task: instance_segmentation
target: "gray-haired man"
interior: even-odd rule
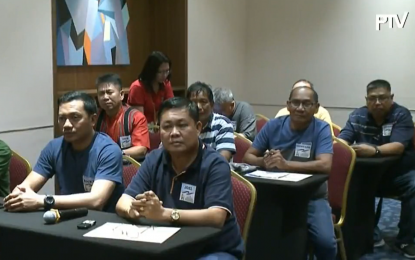
[[[247,138],[252,141],[254,140],[256,133],[256,120],[255,115],[251,106],[249,103],[242,101],[235,101],[232,91],[230,89],[220,88],[216,88],[214,91],[215,112],[223,115],[229,118],[233,125],[235,132],[242,134]]]

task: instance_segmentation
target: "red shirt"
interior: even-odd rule
[[[131,84],[128,97],[127,103],[131,106],[143,106],[144,110],[144,114],[146,118],[148,123],[156,122],[157,113],[161,106],[162,102],[170,98],[174,97],[173,90],[170,81],[166,81],[164,84],[164,89],[160,90],[156,93],[150,93],[146,91],[146,90],[140,81],[136,80]]]
[[[150,150],[150,145],[148,128],[147,121],[145,117],[140,111],[134,109],[129,113],[130,121],[131,123],[129,127],[129,131],[131,136],[131,143],[132,147],[137,146],[143,146]],[[124,126],[124,115],[129,106],[123,106],[120,110],[117,115],[111,118],[107,115],[105,115],[100,128],[98,131],[103,132],[110,136],[117,144],[121,137],[125,137]],[[103,110],[101,108],[98,113],[98,118]]]

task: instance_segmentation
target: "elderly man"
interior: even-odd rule
[[[214,91],[215,113],[216,112],[225,116],[228,117],[232,124],[235,132],[242,134],[248,139],[252,141],[254,140],[256,133],[256,120],[255,115],[251,106],[249,103],[241,101],[235,101],[233,93],[230,89],[220,88],[216,88]]]

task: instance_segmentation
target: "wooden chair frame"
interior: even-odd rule
[[[231,176],[234,177],[245,184],[249,189],[251,193],[251,198],[249,206],[249,208],[242,235],[245,245],[247,244],[247,241],[250,227],[255,206],[256,205],[257,195],[256,189],[252,183],[251,183],[246,179],[237,173],[235,171],[231,170]]]
[[[251,145],[252,143],[252,141],[247,138],[242,134],[234,132],[234,138],[240,138],[247,142]]]
[[[332,123],[332,128],[336,128],[337,130],[341,131],[342,128],[338,125],[334,123]]]
[[[139,169],[141,166],[142,165],[133,158],[127,155],[123,155],[122,159],[123,157],[123,161],[124,160],[129,162],[135,166]]]

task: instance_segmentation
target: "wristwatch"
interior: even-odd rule
[[[170,215],[172,222],[175,222],[179,220],[180,218],[180,214],[178,210],[177,209],[173,209],[171,213],[171,217]]]
[[[55,204],[55,200],[53,196],[51,195],[46,195],[46,197],[44,199],[44,207],[45,211],[47,211],[53,208],[54,204]]]
[[[375,151],[376,149],[375,154],[375,156],[378,157],[382,156],[381,155],[381,153],[377,146],[375,146]]]

